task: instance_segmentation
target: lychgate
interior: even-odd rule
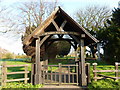
[[[60,84],[58,85],[67,84],[74,84],[82,86],[86,86],[87,85],[88,77],[90,75],[87,75],[88,73],[86,67],[84,53],[85,55],[84,48],[84,47],[90,44],[99,42],[98,41],[96,38],[95,38],[87,31],[77,23],[66,13],[65,13],[60,7],[56,8],[46,20],[33,31],[30,35],[23,39],[23,49],[26,54],[31,56],[33,61],[32,67],[31,78],[31,83],[36,84]],[[80,47],[79,56],[79,60],[78,58],[75,58],[75,64],[73,65],[63,65],[61,64],[52,66],[48,64],[47,49],[52,43],[56,41],[61,41],[59,40],[63,40],[67,41],[73,46],[76,53],[76,57],[77,57],[77,48]],[[53,72],[52,67],[56,67],[59,69],[56,71],[54,71]],[[72,66],[74,68],[76,68],[75,71],[71,71]],[[67,70],[66,72],[63,70],[64,68]],[[63,38],[67,35],[68,38]],[[52,68],[51,69],[49,72],[48,68]],[[41,61],[41,56],[43,56],[43,57]],[[54,35],[54,39],[53,37]]]

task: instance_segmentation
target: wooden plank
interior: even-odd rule
[[[20,72],[7,72],[7,75],[14,74],[20,74],[29,73],[29,71],[22,71]]]
[[[53,19],[52,22],[55,27],[57,31],[61,31],[57,24]]]
[[[56,76],[57,78],[56,74],[57,75],[55,71],[55,83],[56,81]]]
[[[7,77],[7,73],[6,75],[7,71],[6,62],[3,62],[2,67],[2,84],[1,82],[2,86],[6,86]]]
[[[25,79],[26,78],[22,78],[20,79],[15,79],[7,80],[7,82],[11,82],[18,81],[24,81]],[[29,78],[26,79],[29,80]]]
[[[68,81],[70,84],[70,66],[68,66]]]
[[[115,66],[115,70],[119,71],[118,70],[118,63],[116,61]],[[118,77],[119,76],[119,72],[115,72],[115,76]],[[118,80],[117,77],[116,80]]]
[[[60,66],[78,66],[79,65],[71,64],[67,64],[63,65]],[[47,67],[52,66],[58,66],[60,65],[41,65],[44,66],[49,66]]]
[[[94,71],[96,71],[96,69],[97,63],[93,63],[93,72],[95,78],[96,76],[97,78],[97,73],[95,72]],[[98,79],[94,78],[95,81],[98,81],[96,80]]]
[[[6,67],[19,67],[30,66],[27,64],[23,64],[25,65],[6,65]]]
[[[42,45],[45,41],[46,40],[51,36],[49,35],[45,36],[40,42],[40,48]]]
[[[65,73],[65,69],[64,72],[64,83],[66,83],[66,77],[67,75]]]
[[[78,66],[76,66],[76,76],[77,86],[79,84],[78,81],[79,80],[78,77],[78,69],[79,71]]]
[[[93,70],[93,72],[120,72],[120,70]]]
[[[41,72],[41,68],[40,57],[40,39],[39,37],[36,41],[36,50],[35,63],[35,82],[34,80],[35,84],[42,84]]]
[[[51,73],[50,72],[51,81],[50,79],[51,83],[53,80],[52,69],[52,67],[50,67]]]
[[[61,85],[61,81],[62,79],[61,74],[62,68],[61,67],[61,63],[59,63],[59,85]]]
[[[25,77],[24,75],[25,79],[24,82],[26,85],[27,81],[27,74],[28,70],[27,72],[28,68],[29,67],[25,66]]]
[[[60,31],[62,31],[67,22],[68,21],[64,20],[60,27]]]
[[[74,73],[72,76],[72,83],[74,83]]]
[[[56,72],[57,73],[45,73],[45,75],[56,75],[54,74],[58,75],[60,74]],[[61,71],[61,75],[65,75],[63,74],[68,75],[68,73],[63,73]],[[76,75],[76,73],[69,73],[71,75]]]
[[[63,31],[65,32],[59,31],[53,31],[51,32],[47,32],[40,35],[40,36],[53,35],[58,34],[71,35],[75,35],[79,36],[80,34],[76,32],[69,32]],[[39,37],[39,36],[38,35],[38,37]]]
[[[34,83],[33,80],[34,82],[34,79],[35,67],[34,68],[35,64],[33,62],[31,65],[31,83]],[[32,57],[32,59],[33,59],[33,58]]]
[[[94,79],[103,79],[110,78],[115,80],[116,78],[119,79],[120,79],[120,77],[94,77]]]
[[[86,72],[85,67],[85,62],[84,51],[85,53],[84,46],[84,39],[79,40],[81,41],[81,45],[80,43],[81,49],[81,82],[82,86],[86,86],[87,85],[86,78],[86,74],[85,70]]]
[[[90,74],[90,63],[86,63],[86,67],[87,77],[87,84],[90,83],[91,83]]]
[[[98,74],[98,76],[102,76],[102,77],[106,78],[117,79],[114,77],[108,76],[100,74]]]

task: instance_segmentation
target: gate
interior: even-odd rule
[[[43,84],[56,84],[61,85],[65,84],[74,85],[78,85],[79,84],[78,81],[78,65],[72,64],[66,65],[62,65],[60,62],[59,65],[43,65],[42,68],[42,72]]]

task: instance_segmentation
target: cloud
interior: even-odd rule
[[[9,51],[16,54],[21,53],[23,53],[22,46],[22,44],[20,38],[16,41],[17,40],[14,40],[11,38],[8,39],[8,38],[1,36],[0,37],[0,43],[1,41],[0,47]]]

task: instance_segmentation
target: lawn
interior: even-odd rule
[[[44,85],[39,84],[37,85],[33,85],[30,83],[24,84],[24,81],[20,81],[18,82],[14,82],[6,83],[8,84],[4,87],[2,88],[39,88],[43,86]],[[24,62],[27,60],[21,59],[15,59],[17,60],[11,59],[4,60],[6,59],[0,61],[5,61],[7,65],[21,65],[28,64],[29,66],[28,67],[28,71],[31,71],[31,63]],[[9,67],[7,70],[7,72],[11,72],[24,71],[24,67]],[[15,74],[11,75],[7,75],[7,79],[15,79],[24,78],[24,74]],[[28,77],[30,77],[30,73],[29,72]],[[27,81],[30,82],[30,81],[31,80]]]
[[[90,60],[86,62],[91,63],[90,70],[91,71],[90,74],[91,78],[91,82],[88,86],[88,88],[92,89],[95,88],[120,88],[120,80],[116,81],[115,81],[112,79],[99,80],[95,81],[93,79],[93,71],[92,73],[93,68],[92,63],[96,62],[98,63],[97,68],[97,70],[113,70],[115,69],[114,65],[108,65],[106,62],[102,61]],[[3,88],[39,88],[43,86],[44,85],[39,84],[37,85],[33,85],[29,83],[27,84],[22,83],[24,82],[10,82],[12,83],[7,83],[7,86]],[[31,71],[31,63],[24,62],[24,60],[5,60],[8,66],[9,65],[16,65],[27,64],[29,65],[28,70]],[[72,60],[64,59],[62,57],[62,61],[60,60],[54,62],[56,63],[50,63],[50,65],[53,64],[58,64],[60,62],[63,64],[65,64],[70,61],[70,63],[68,63],[69,64],[72,64],[73,61]],[[21,71],[25,69],[21,67],[15,67],[17,68],[10,67],[12,68],[8,68],[8,72],[15,71],[13,72],[17,71]],[[8,75],[8,79],[19,78],[23,78],[24,76],[24,74],[19,74],[17,75]],[[107,72],[105,73],[100,73],[108,76],[113,76],[114,78],[115,74],[114,72]],[[53,71],[54,70],[58,67],[53,67]],[[50,66],[48,69],[50,70]],[[30,73],[28,76],[30,77]],[[120,70],[120,67],[119,68]]]
[[[115,80],[107,78],[109,79],[106,79],[94,81],[93,78],[93,71],[92,73],[93,69],[92,63],[97,63],[98,65],[97,66],[97,70],[115,70],[115,65],[110,65],[103,61],[96,61],[92,60],[94,61],[89,61],[87,62],[91,63],[90,70],[91,82],[88,86],[88,88],[92,89],[93,88],[120,88],[120,80]],[[108,76],[115,77],[115,72],[100,72],[97,74],[102,74]],[[120,71],[120,67],[119,65],[119,69]],[[120,78],[120,73],[119,76]]]

